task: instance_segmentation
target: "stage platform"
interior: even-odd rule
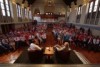
[[[47,62],[46,58],[45,60],[45,55],[43,59],[43,61],[42,59],[40,63],[35,63],[30,61],[28,56],[28,52],[26,48],[22,53],[17,59],[14,63],[15,64],[83,64],[83,63],[72,49],[70,53],[70,59],[69,57],[68,62],[64,63],[62,62],[58,62],[54,56],[53,60],[47,60],[50,62]],[[55,63],[55,61],[56,61],[56,62]]]

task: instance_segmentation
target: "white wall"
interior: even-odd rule
[[[77,10],[76,9],[72,10],[72,11],[69,16],[69,23],[75,23],[76,21],[76,16],[77,12],[76,14]]]
[[[37,20],[37,22],[41,22],[41,17],[39,16],[34,16],[34,20]]]
[[[74,23],[77,28],[80,29],[78,28],[82,27],[86,30],[88,30],[88,28],[90,28],[93,34],[93,35],[100,36],[100,28],[99,30],[100,26],[98,25],[99,26],[95,25],[82,24],[78,24]],[[97,30],[97,28],[98,28],[98,29]]]
[[[97,36],[100,36],[100,30],[92,29],[92,33]]]
[[[98,25],[100,26],[100,19],[99,17],[99,21]]]
[[[58,19],[58,23],[60,21],[65,21],[65,17],[59,17]]]
[[[16,6],[17,5],[12,3],[12,5],[13,17],[14,22],[18,22],[17,11]]]
[[[20,28],[24,26],[23,24],[16,24],[15,27],[15,29]]]
[[[82,12],[80,20],[80,22],[78,23],[76,23],[76,14],[77,10],[76,12],[75,8],[73,8],[70,14],[69,19],[69,23],[73,23],[76,24],[77,27],[78,28],[82,27],[80,25],[92,26],[91,28],[93,35],[100,36],[100,30],[99,30],[92,28],[93,27],[100,27],[100,17],[99,20],[98,25],[91,25],[85,24],[85,21],[87,13],[86,13],[88,8],[88,4],[83,6],[82,7]],[[87,30],[89,28],[85,27],[83,27]],[[79,1],[80,0],[78,0],[78,1]],[[78,24],[78,27],[77,25]]]
[[[84,24],[85,19],[86,15],[86,5],[82,7],[82,12],[80,20],[81,25],[82,24]]]

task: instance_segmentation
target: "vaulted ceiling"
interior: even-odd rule
[[[71,8],[73,4],[71,3],[74,3],[74,5],[81,5],[85,2],[90,1],[94,1],[92,0],[57,0],[59,1],[63,1],[66,5],[67,6]],[[36,3],[34,2],[38,0],[36,0],[22,0],[22,4],[23,3],[26,1],[28,2],[28,6],[33,4]],[[56,0],[55,0],[53,1],[58,1]],[[81,2],[81,4],[78,3]],[[45,1],[47,0],[43,0]],[[40,1],[41,3],[41,0]],[[48,1],[49,1],[50,0],[48,0]]]
[[[71,3],[74,2],[75,6],[77,4],[77,0],[63,0],[67,6],[71,7]],[[28,5],[31,5],[37,0],[23,0],[22,3],[24,3],[26,1],[28,2]]]

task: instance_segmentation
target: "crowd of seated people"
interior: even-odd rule
[[[70,44],[74,43],[76,47],[87,48],[85,49],[96,51],[100,51],[100,37],[98,36],[93,35],[90,29],[86,30],[83,28],[77,29],[79,28],[77,28],[73,25],[66,25],[64,26],[60,24],[57,24],[53,25],[53,30],[52,31],[54,35],[55,39],[59,45],[60,44],[61,44],[65,42],[69,42],[69,44]]]
[[[11,31],[6,34],[0,34],[0,54],[12,51],[15,51],[21,47],[25,46],[29,46],[31,42],[32,44],[34,42],[38,45],[42,43],[45,43],[46,41],[46,28],[47,28],[45,24],[40,24],[42,25],[37,25],[32,27],[26,28],[22,28],[22,27],[17,29],[13,31]]]
[[[54,25],[52,32],[53,32],[55,40],[57,41],[57,43],[61,45],[61,44],[65,42],[69,42],[69,44],[71,40],[72,42],[72,37],[74,37],[75,33],[74,34],[75,29],[74,28],[70,28],[66,26],[60,25],[59,24],[57,25],[58,24]]]

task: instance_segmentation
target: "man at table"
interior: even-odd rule
[[[41,50],[43,49],[34,43],[31,43],[29,48],[27,49],[30,50]]]

